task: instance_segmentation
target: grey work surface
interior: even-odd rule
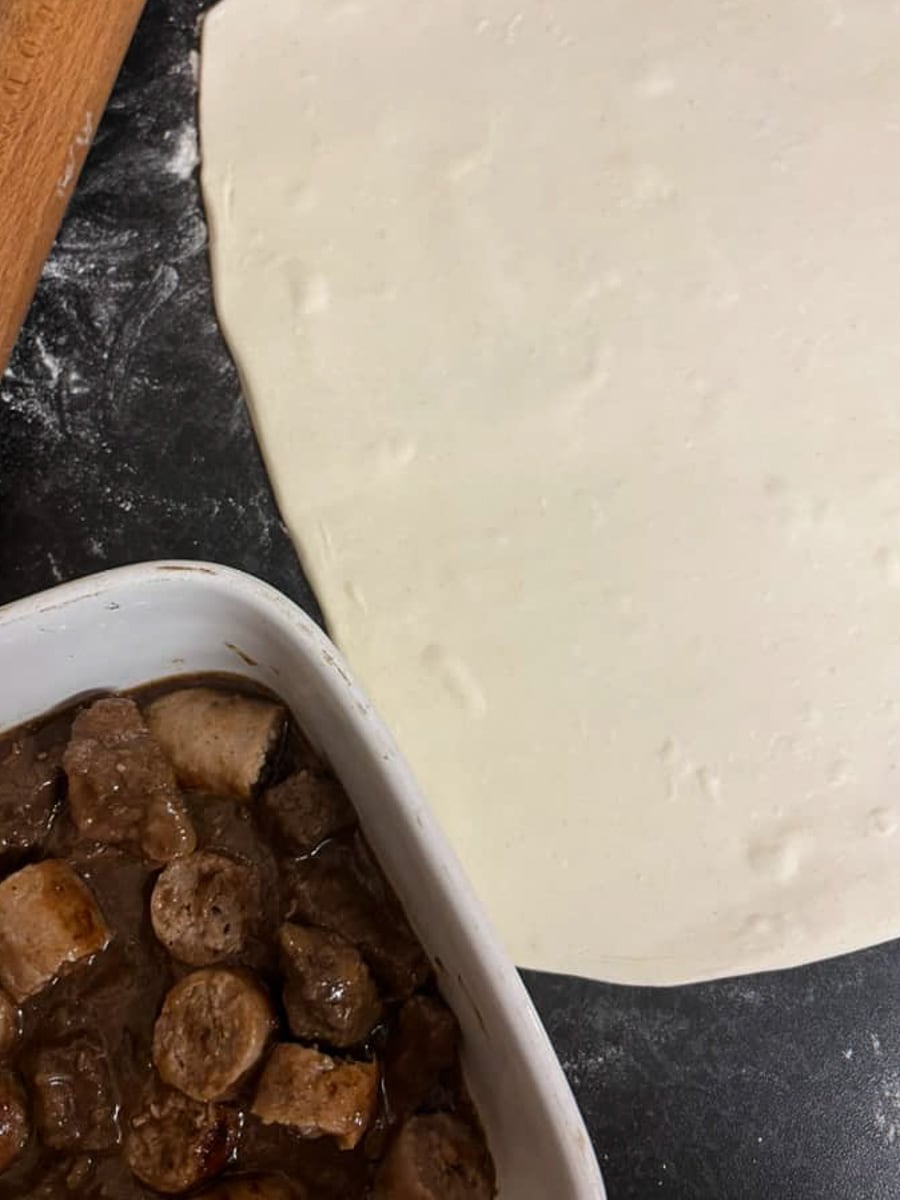
[[[190,556],[227,562],[267,578],[318,615],[274,505],[233,368],[214,321],[196,169],[195,56],[201,0],[151,0],[0,393],[0,603],[107,566],[160,556]],[[792,972],[673,990],[624,988],[529,972],[525,976],[584,1112],[613,1200],[880,1200],[900,1194],[900,944],[891,945]]]

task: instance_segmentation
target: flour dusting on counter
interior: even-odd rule
[[[209,543],[223,546],[220,556],[272,580],[316,610],[273,503],[235,371],[220,336],[210,300],[205,223],[196,178],[199,156],[196,122],[198,10],[204,3],[169,1],[149,8],[100,128],[0,389],[0,603],[33,589],[36,578],[45,585],[139,557],[201,556]]]

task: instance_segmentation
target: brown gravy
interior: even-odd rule
[[[301,1185],[297,1194],[310,1200],[352,1200],[370,1195],[377,1169],[404,1118],[423,1112],[452,1112],[466,1123],[481,1147],[485,1174],[492,1179],[490,1160],[455,1057],[427,1075],[428,1047],[416,1045],[411,1023],[401,1019],[407,995],[383,983],[393,969],[389,960],[375,971],[381,953],[392,955],[394,943],[424,964],[414,994],[439,1000],[434,977],[419,947],[406,944],[413,934],[354,821],[306,854],[287,849],[262,814],[261,804],[182,790],[199,849],[218,852],[255,869],[262,884],[262,914],[255,934],[228,963],[253,972],[271,999],[278,1023],[277,1041],[292,1041],[282,1000],[283,982],[275,936],[283,919],[298,920],[296,897],[323,880],[362,877],[373,908],[371,928],[384,931],[385,946],[374,946],[367,931],[359,951],[373,967],[383,999],[383,1015],[362,1042],[351,1047],[320,1046],[331,1055],[378,1062],[382,1071],[377,1111],[364,1137],[354,1149],[340,1149],[332,1136],[305,1137],[285,1124],[264,1124],[250,1111],[260,1072],[253,1071],[226,1101],[235,1110],[241,1134],[223,1175],[213,1180],[259,1172]],[[134,847],[91,842],[77,831],[68,808],[64,773],[59,770],[54,811],[38,845],[21,846],[5,829],[16,825],[0,767],[0,880],[28,864],[48,858],[64,858],[88,886],[114,934],[108,947],[87,963],[65,973],[20,1006],[21,1034],[7,1061],[33,1103],[32,1080],[40,1052],[50,1045],[72,1055],[85,1043],[100,1049],[110,1072],[115,1144],[102,1150],[50,1148],[32,1127],[27,1145],[0,1178],[0,1199],[128,1200],[158,1195],[133,1175],[123,1156],[123,1142],[153,1067],[151,1048],[155,1023],[168,990],[194,968],[177,962],[156,937],[149,916],[150,897],[161,865],[148,863]],[[26,753],[59,759],[76,714],[97,697],[92,694],[0,738],[0,765],[15,744],[26,742]],[[165,680],[127,693],[141,708],[170,691],[196,685],[278,699],[237,676],[205,676]],[[268,770],[267,786],[309,766],[326,771],[293,721],[288,722],[286,739]],[[318,923],[317,894],[313,895],[313,919],[301,902],[301,920]],[[208,1182],[189,1194],[203,1194]]]

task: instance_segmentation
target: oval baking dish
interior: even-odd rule
[[[125,688],[165,677],[200,672],[232,672],[264,684],[283,699],[310,740],[330,762],[352,798],[365,833],[437,971],[440,987],[462,1025],[464,1071],[496,1162],[501,1200],[604,1200],[605,1191],[583,1122],[558,1062],[516,970],[504,954],[457,861],[435,823],[404,760],[333,644],[297,606],[271,587],[247,575],[213,564],[168,562],[125,567],[68,584],[0,608],[0,729],[10,728],[88,690]]]

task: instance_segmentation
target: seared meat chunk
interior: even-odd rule
[[[51,1148],[68,1152],[101,1151],[115,1146],[119,1140],[117,1116],[118,1108],[108,1061],[101,1045],[91,1038],[81,1035],[67,1042],[40,1048],[35,1057],[33,1076],[35,1103],[35,1122],[42,1141]]]
[[[221,1181],[202,1194],[201,1200],[303,1200],[308,1194],[297,1185],[275,1176],[242,1176]]]
[[[131,1121],[125,1143],[125,1158],[132,1173],[154,1190],[167,1194],[176,1194],[188,1191],[211,1179],[225,1168],[237,1142],[240,1126],[239,1113],[229,1106],[218,1103],[202,1103],[152,1081],[139,1112]]]
[[[437,994],[434,975],[399,902],[372,855],[354,809],[329,765],[303,737],[284,703],[218,691],[227,682],[212,678],[178,681],[169,696],[157,685],[128,697],[80,701],[0,740],[0,1198],[123,1200],[133,1195],[218,1200],[482,1200],[493,1186],[492,1166],[460,1072],[457,1023]],[[452,1113],[420,1128],[412,1118]]]
[[[265,791],[260,799],[261,811],[270,824],[279,843],[288,851],[301,854],[313,850],[329,837],[353,827],[356,823],[356,815],[341,785],[334,777],[307,769],[303,769],[291,775],[279,784]]]
[[[285,923],[279,931],[282,969],[285,977],[283,1000],[292,1033],[299,1038],[326,1041],[338,1047],[347,1047],[359,1042],[369,1034],[381,1015],[381,1003],[370,973],[359,952],[339,935],[325,930]]]
[[[224,1098],[259,1060],[275,1027],[275,1020],[268,998],[249,972],[218,968],[206,968],[186,976],[168,992],[154,1029],[153,1060],[162,1079],[197,1101]]]
[[[147,710],[147,723],[169,757],[181,785],[219,795],[250,799],[261,780],[270,757],[280,744],[286,721],[286,711],[279,705],[258,698],[197,687],[172,692],[153,702]]]
[[[38,992],[66,968],[104,949],[110,939],[109,929],[89,889],[67,863],[61,860],[49,859],[22,869],[0,883],[0,982],[18,1003]]]
[[[5,1171],[16,1159],[28,1141],[30,1133],[26,1097],[21,1085],[15,1075],[5,1069],[0,1071],[0,1172]]]
[[[0,1058],[8,1056],[18,1041],[20,1030],[20,1015],[18,1009],[6,994],[0,991]]]
[[[332,1135],[342,1149],[352,1149],[360,1140],[371,1122],[376,1109],[379,1075],[377,1064],[338,1060],[312,1049],[295,1044],[281,1043],[274,1048],[260,1080],[252,1111],[265,1124],[283,1124],[310,1138]]]
[[[385,1087],[389,1106],[394,1118],[404,1119],[417,1111],[425,1102],[433,1088],[438,1084],[443,1073],[451,1069],[457,1060],[459,1035],[456,1019],[444,1003],[436,997],[417,995],[410,998],[402,1007],[388,1041],[385,1057]]]
[[[61,770],[61,754],[58,748],[48,752],[39,751],[33,738],[25,737],[15,741],[0,763],[0,853],[12,850],[21,851],[28,850],[40,845],[48,832],[55,811],[60,790]]]
[[[98,701],[76,716],[62,761],[69,782],[68,801],[75,825],[84,837],[106,843],[136,843],[148,858],[162,863],[191,852],[197,842],[172,770],[160,746],[148,730],[136,704],[127,698],[113,697]]]
[[[483,1146],[468,1126],[453,1116],[440,1114],[412,1117],[400,1130],[377,1174],[373,1200],[491,1200],[495,1190],[492,1170]]]
[[[429,965],[407,922],[402,907],[358,840],[353,846],[329,842],[314,856],[294,862],[285,874],[286,918],[327,929],[340,935],[359,949],[389,999],[406,998],[427,980],[430,972]]]
[[[258,875],[255,869],[222,855],[208,851],[198,851],[186,857],[174,860],[160,874],[154,888],[151,903],[151,919],[156,936],[179,961],[196,966],[210,965],[241,953],[251,930],[260,918],[260,889]]]

